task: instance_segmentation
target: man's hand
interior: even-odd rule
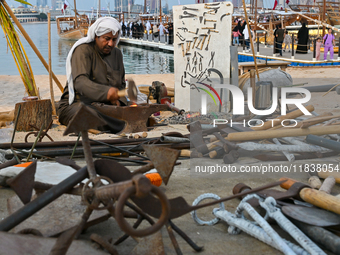
[[[107,100],[108,100],[114,105],[118,105],[119,107],[119,103],[118,98],[119,100],[118,93],[118,89],[113,87],[111,87],[108,92],[107,95]]]

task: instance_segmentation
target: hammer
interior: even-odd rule
[[[196,34],[197,36],[199,29],[198,27],[196,30],[196,32],[188,31],[190,33]]]
[[[185,56],[184,45],[184,43],[180,43],[177,45],[181,45],[182,51],[183,58]]]
[[[288,178],[280,178],[280,180],[288,180],[280,185],[280,186],[285,189],[289,189],[291,186],[296,185],[300,186],[298,185],[305,186],[301,189],[296,189],[296,195],[297,195],[303,199],[303,200],[316,206],[335,213],[340,214],[340,198],[333,196],[322,191],[318,191],[311,188],[306,187],[306,185],[302,183],[292,179]]]
[[[216,20],[206,19],[204,19],[204,24],[205,26],[206,22],[216,22]]]
[[[136,102],[137,100],[137,94],[138,92],[135,83],[133,79],[130,78],[126,81],[128,81],[128,87],[129,88],[118,91],[118,96],[121,97],[127,96],[131,101]]]
[[[206,33],[203,38],[202,44],[201,45],[200,50],[202,50],[205,40],[207,36]]]
[[[193,49],[196,43],[198,37],[196,37],[198,36],[194,37],[194,40],[192,48]]]

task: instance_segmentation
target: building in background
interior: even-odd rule
[[[37,4],[35,5],[40,6],[46,6],[48,4],[47,1],[48,0],[37,0]]]
[[[24,6],[20,6],[16,8],[12,7],[11,8],[16,17],[20,23],[29,22],[35,22],[39,21],[39,17],[40,13],[37,11],[29,9],[31,8],[25,8]]]

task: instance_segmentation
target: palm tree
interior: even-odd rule
[[[10,18],[13,13],[11,12],[9,7],[5,0],[0,0],[0,24],[4,32],[7,42],[12,54],[25,87],[28,95],[31,96],[37,96],[39,97],[37,88],[35,82],[33,72],[31,68],[30,63],[24,49],[22,45],[18,34]],[[27,2],[22,0],[14,0],[24,4],[32,5]]]

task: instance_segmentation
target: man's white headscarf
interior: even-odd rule
[[[66,61],[66,71],[69,93],[69,102],[70,106],[73,103],[75,95],[74,88],[72,73],[71,65],[71,61],[72,55],[76,47],[80,45],[85,43],[89,43],[95,40],[95,36],[101,36],[107,33],[112,32],[114,36],[118,31],[118,37],[115,46],[118,45],[121,34],[121,26],[119,22],[115,19],[111,17],[101,17],[92,24],[88,30],[87,37],[82,38],[77,41],[73,46],[69,52]]]

